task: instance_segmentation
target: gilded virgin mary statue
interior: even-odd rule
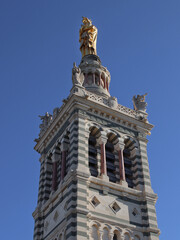
[[[92,54],[97,55],[96,49],[97,33],[97,28],[93,25],[91,20],[85,17],[84,16],[82,22],[84,23],[81,26],[79,34],[80,50],[82,54],[82,57],[86,56],[84,55]]]

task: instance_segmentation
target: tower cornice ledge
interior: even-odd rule
[[[37,152],[41,153],[46,146],[49,141],[55,136],[59,128],[70,116],[75,108],[79,108],[86,111],[90,111],[93,114],[99,115],[102,118],[108,118],[108,120],[115,122],[119,124],[124,127],[132,129],[137,132],[143,132],[142,137],[146,137],[146,135],[150,135],[150,132],[154,126],[146,120],[139,121],[139,112],[132,109],[130,109],[119,104],[113,104],[112,101],[117,101],[116,99],[111,97],[109,98],[103,97],[96,94],[90,92],[81,87],[79,92],[79,87],[75,86],[76,90],[75,92],[73,87],[71,90],[71,92],[67,99],[63,100],[63,105],[59,109],[59,111],[56,117],[50,123],[48,127],[42,136],[36,141],[37,143],[34,148]],[[146,114],[147,117],[147,113]]]

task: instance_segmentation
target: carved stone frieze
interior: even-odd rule
[[[101,117],[93,115],[92,114],[87,112],[87,115],[89,119],[100,124],[106,126],[104,127],[112,128],[116,130],[125,134],[127,134],[133,136],[133,137],[137,135],[136,131],[131,130],[126,128],[127,127],[121,127],[119,124],[115,123],[109,123],[111,122],[105,119],[102,119]]]

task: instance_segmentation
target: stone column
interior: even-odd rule
[[[67,139],[62,139],[61,146],[62,159],[61,160],[61,176],[60,180],[61,182],[64,178],[66,173],[66,162],[67,154],[68,144],[64,141]]]
[[[106,160],[106,156],[105,145],[107,141],[107,138],[104,132],[103,135],[101,132],[101,135],[98,140],[99,146],[100,144],[101,152],[101,178],[103,178],[104,180],[104,178],[108,179],[107,172]]]
[[[57,162],[59,159],[59,153],[55,150],[53,150],[52,157],[52,191],[56,191],[57,187]]]
[[[115,146],[115,148],[118,152],[119,162],[119,166],[120,180],[120,184],[126,186],[127,186],[127,184],[125,176],[124,158],[123,157],[124,144],[124,140],[120,138],[118,139],[119,141]]]

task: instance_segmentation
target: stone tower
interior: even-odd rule
[[[111,97],[109,92],[110,74],[107,68],[103,67],[96,51],[97,29],[88,18],[83,18],[83,24],[80,31],[80,39],[82,58],[79,66],[74,65],[72,72],[72,78],[73,86],[69,95],[60,108],[55,108],[52,115],[47,113],[41,117],[42,122],[39,137],[36,141],[35,149],[40,155],[40,174],[38,200],[37,206],[33,214],[35,222],[34,235],[34,240],[142,240],[158,240],[160,231],[157,226],[155,204],[158,196],[152,191],[147,154],[147,137],[153,127],[147,119],[145,95],[133,97],[134,110],[120,105],[115,97]]]

